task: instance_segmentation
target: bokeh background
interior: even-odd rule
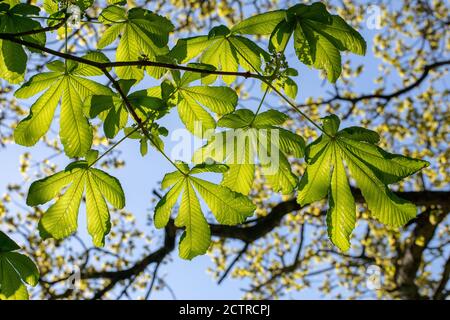
[[[61,152],[56,125],[41,143],[30,149],[14,145],[12,131],[18,120],[26,116],[32,101],[16,100],[11,93],[16,88],[2,81],[0,99],[0,196],[0,230],[9,233],[37,263],[41,272],[41,282],[31,290],[31,297],[37,299],[90,299],[94,298],[117,299],[246,299],[393,298],[427,298],[444,299],[448,297],[450,243],[448,218],[450,189],[449,182],[449,83],[448,70],[450,65],[449,2],[428,0],[398,1],[341,1],[325,1],[329,10],[340,15],[360,32],[367,41],[367,55],[363,57],[343,54],[343,74],[336,84],[328,83],[322,74],[299,63],[292,48],[285,53],[291,67],[297,69],[300,75],[294,78],[298,86],[296,101],[303,111],[315,120],[332,112],[343,118],[342,126],[359,125],[377,131],[381,136],[381,146],[390,151],[428,160],[431,166],[392,189],[407,193],[418,205],[418,218],[400,230],[390,230],[371,219],[364,204],[358,204],[358,221],[350,251],[343,254],[327,240],[325,220],[326,203],[318,203],[302,209],[293,208],[279,217],[267,232],[246,237],[215,236],[209,254],[187,262],[178,257],[177,248],[168,251],[161,260],[141,267],[144,260],[165,246],[164,239],[172,231],[156,230],[151,221],[155,202],[162,193],[158,185],[166,172],[174,171],[170,164],[153,149],[142,158],[137,140],[127,140],[101,162],[102,167],[120,180],[125,191],[127,205],[123,211],[112,211],[113,227],[104,248],[94,248],[86,231],[84,208],[80,209],[78,233],[63,241],[41,240],[37,232],[37,222],[46,207],[32,208],[25,205],[26,192],[31,182],[61,169],[70,162]],[[170,18],[178,29],[171,37],[171,46],[181,37],[206,34],[213,26],[224,24],[229,26],[255,13],[291,6],[299,1],[222,1],[172,0],[168,1],[128,1],[128,6],[143,6]],[[292,199],[273,194],[258,174],[251,197],[258,206],[256,221],[234,230],[243,234],[251,232],[245,227],[255,227]],[[103,26],[86,22],[70,34],[69,50],[77,55],[94,48]],[[273,94],[266,99],[263,108],[274,108],[289,114],[293,119],[284,125],[312,142],[319,133]],[[240,79],[233,86],[240,95],[239,106],[255,110],[263,93],[258,82]],[[28,77],[41,70],[51,57],[34,54],[30,58]],[[175,109],[159,122],[171,131],[184,128]],[[95,148],[105,151],[113,142],[104,138],[101,128],[96,133]],[[164,141],[167,154],[182,142],[170,135]],[[56,33],[49,38],[50,47],[60,49],[64,44],[62,37]],[[88,11],[89,17],[97,17],[106,1],[97,1]],[[135,89],[157,86],[156,80],[146,77]],[[305,167],[303,160],[291,159],[296,173],[301,175]],[[262,48],[267,48],[267,38],[256,39]],[[107,54],[114,59],[113,45]],[[42,7],[42,1],[30,1]],[[186,131],[185,142],[191,138]],[[69,286],[74,277],[75,285]]]

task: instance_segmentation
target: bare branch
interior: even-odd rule
[[[450,278],[450,256],[446,261],[442,275],[434,294],[433,298],[437,300],[443,300],[447,298],[448,292],[445,290]]]

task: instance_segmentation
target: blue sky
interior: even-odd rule
[[[119,146],[123,159],[127,162],[125,168],[110,172],[120,180],[125,191],[127,203],[126,209],[134,213],[141,225],[141,229],[154,227],[145,225],[147,215],[151,206],[150,201],[151,193],[166,172],[173,171],[171,164],[155,151],[151,150],[146,157],[140,157],[138,142],[134,140],[127,140]],[[160,275],[164,275],[164,279],[172,288],[178,299],[239,299],[242,295],[241,288],[246,288],[246,283],[239,280],[228,279],[219,286],[207,273],[206,269],[213,266],[208,256],[199,257],[191,261],[184,261],[178,257],[177,252],[172,252],[173,261],[161,267]],[[51,154],[41,143],[32,148],[26,148],[10,144],[6,149],[0,149],[0,159],[2,159],[2,169],[0,173],[0,193],[4,193],[7,182],[21,182],[19,170],[19,155],[26,151],[30,152],[34,160],[42,159]],[[291,54],[289,54],[290,65],[299,70],[300,75],[296,78],[299,88],[299,92],[296,101],[302,103],[307,96],[323,96],[327,89],[328,84],[324,86],[317,70],[312,70],[298,63],[297,59]],[[376,77],[377,71],[377,61],[372,55],[372,39],[377,32],[382,32],[382,30],[370,30],[366,28],[361,31],[368,44],[368,54],[364,57],[351,56],[354,62],[364,62],[366,68],[364,74],[356,81],[355,92],[370,92],[373,87],[372,79]],[[183,127],[179,120],[175,108],[171,113],[161,121],[161,124],[172,130]],[[311,290],[307,290],[300,293],[295,293],[286,297],[309,299],[307,298],[319,298],[318,292]],[[91,243],[84,230],[84,212],[80,210],[80,233],[87,243]],[[171,297],[167,290],[152,293],[152,298],[161,299],[170,299]],[[148,79],[139,84],[139,88],[150,87],[155,83]],[[280,106],[278,98],[269,98],[268,102],[275,108]],[[61,155],[56,162],[63,167],[70,162]],[[175,143],[168,138],[165,140],[168,153]],[[261,96],[263,92],[259,92],[259,85],[255,85],[252,94]],[[255,111],[257,106],[252,107]]]

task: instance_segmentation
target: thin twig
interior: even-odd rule
[[[233,260],[224,273],[220,278],[218,281],[218,284],[221,284],[225,279],[234,266],[239,260],[242,256],[248,249],[249,245],[248,241]]]
[[[154,286],[155,280],[156,282],[157,274],[158,270],[161,263],[162,262],[158,262],[155,267],[150,285],[148,290],[145,296],[145,300],[149,300],[148,299],[151,293]]]

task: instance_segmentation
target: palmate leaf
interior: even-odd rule
[[[87,98],[84,103],[85,113],[89,115],[90,118],[98,117],[103,120],[103,127],[106,138],[113,139],[127,124],[129,119],[128,112],[125,102],[119,94],[110,92],[112,93],[109,95],[94,95]],[[133,80],[124,80],[122,79],[118,81],[122,91],[127,95],[127,99],[140,119],[148,119],[151,115],[151,113],[163,112],[166,108],[166,104],[161,99],[149,95],[146,90],[141,90],[129,93],[131,86],[137,81]]]
[[[296,97],[298,92],[298,86],[294,79],[290,76],[298,76],[298,74],[297,70],[290,68],[287,71],[287,77],[281,81],[273,81],[272,84],[275,88],[279,90],[283,90],[286,95],[292,99],[295,100]],[[265,91],[267,89],[267,85],[264,81],[263,83],[262,81],[261,86],[262,91]]]
[[[39,15],[40,10],[38,7],[23,3],[11,4],[11,7],[4,3],[0,8],[0,33],[18,33],[41,28],[40,23],[29,18],[30,15]],[[23,46],[6,40],[0,40],[0,77],[11,83],[16,84],[23,81],[26,69],[27,60],[27,56]],[[46,36],[44,32],[38,34],[19,37],[20,39],[35,43],[44,46],[46,41]],[[33,48],[29,50],[36,51]]]
[[[298,201],[302,206],[325,198],[328,193],[329,205],[327,216],[328,233],[332,242],[343,251],[350,248],[350,236],[355,226],[356,216],[356,209],[344,165],[346,164],[351,175],[360,189],[372,215],[384,224],[394,227],[400,227],[416,216],[416,207],[411,203],[400,198],[390,191],[387,185],[397,182],[427,166],[428,162],[389,153],[376,146],[379,140],[378,133],[359,127],[351,127],[339,130],[340,121],[334,114],[323,119],[323,128],[326,133],[307,147],[307,169],[300,182],[299,187]]]
[[[102,23],[108,26],[97,44],[99,50],[111,44],[120,36],[120,40],[116,52],[116,61],[136,61],[142,59],[158,60],[158,57],[166,55],[169,51],[167,46],[169,34],[175,28],[169,20],[150,11],[140,8],[133,8],[127,11],[123,8],[116,5],[112,5],[104,9],[99,18]],[[116,74],[123,79],[135,79],[139,81],[144,77],[143,69],[133,66],[115,67]],[[161,77],[163,74],[160,68],[150,67],[145,67],[148,74],[157,78]]]
[[[21,248],[4,233],[0,231],[0,300],[25,300],[29,298],[26,284],[33,286],[37,285],[39,277],[39,271],[35,264],[28,256],[15,252]]]
[[[279,10],[254,16],[239,23],[232,30],[237,33],[248,34],[270,34],[270,50],[283,51],[293,34],[295,51],[300,61],[315,68],[325,70],[329,81],[334,82],[338,79],[341,73],[341,58],[340,51],[348,51],[364,56],[366,49],[366,43],[360,34],[350,26],[339,16],[330,14],[323,3],[317,2],[310,5],[298,4],[286,10]]]
[[[89,164],[97,158],[98,152],[92,150],[86,160],[74,162],[67,166],[65,170],[40,180],[33,182],[29,190],[27,198],[27,205],[34,206],[44,204],[57,197],[56,202],[47,209],[39,223],[39,230],[42,237],[60,239],[66,238],[77,230],[78,212],[84,191],[86,195],[87,225],[88,231],[92,238],[94,245],[99,246],[104,246],[105,236],[110,232],[110,217],[106,200],[115,208],[120,209],[125,206],[125,197],[119,181],[103,171],[93,168]],[[65,190],[63,194],[59,196],[62,191]]]
[[[287,115],[275,110],[270,110],[256,115],[249,109],[240,109],[235,112],[221,118],[218,122],[218,126],[236,129],[218,133],[212,136],[206,145],[194,153],[193,160],[196,163],[206,162],[210,159],[227,164],[230,168],[224,175],[222,184],[237,192],[247,195],[250,191],[253,185],[255,170],[255,157],[257,157],[269,185],[276,191],[280,191],[284,194],[291,194],[297,185],[297,177],[293,174],[287,157],[292,155],[298,158],[303,157],[305,145],[303,138],[278,126],[284,123],[287,119]]]
[[[57,106],[61,101],[60,126],[60,136],[66,155],[70,157],[83,157],[92,145],[92,128],[83,112],[83,103],[86,98],[94,94],[111,95],[111,90],[103,85],[83,77],[102,75],[102,71],[87,65],[72,62],[68,62],[66,74],[64,63],[59,60],[46,65],[51,71],[38,74],[33,77],[14,93],[16,97],[24,99],[32,97],[40,92],[46,90],[35,102],[31,107],[30,114],[18,124],[14,132],[15,143],[26,146],[33,146],[49,129]],[[97,60],[107,59],[104,55],[99,53],[93,53],[85,56],[86,59]]]
[[[177,104],[177,108],[180,118],[190,132],[198,136],[203,136],[207,130],[216,128],[216,122],[212,116],[204,109],[206,108],[219,115],[229,114],[234,111],[238,101],[238,96],[234,90],[225,86],[196,86],[190,85],[193,81],[198,80],[201,76],[186,71],[181,78],[174,77],[172,100]]]
[[[236,34],[231,31],[224,25],[212,28],[208,35],[182,39],[178,40],[177,44],[171,51],[169,55],[180,63],[184,63],[190,61],[200,55],[199,61],[204,64],[212,65],[218,70],[233,72],[237,72],[240,66],[245,70],[250,72],[261,71],[262,62],[268,59],[268,54],[252,41]],[[237,78],[233,75],[225,75],[221,77],[225,83],[230,84]],[[215,81],[218,76],[209,76],[202,79],[202,83],[209,84]]]
[[[181,201],[175,223],[176,227],[185,227],[185,230],[181,238],[179,246],[179,254],[182,259],[191,259],[206,252],[210,244],[210,228],[202,212],[197,193],[200,195],[219,223],[227,225],[235,225],[243,222],[247,218],[253,214],[255,207],[253,203],[246,197],[227,188],[193,176],[193,175],[207,172],[224,173],[229,167],[219,164],[201,164],[189,169],[186,164],[180,163],[178,166],[183,173],[177,171],[167,174],[162,181],[162,188],[172,187],[159,202],[156,206],[154,220],[156,228],[162,228],[168,223],[171,214],[181,194]]]

